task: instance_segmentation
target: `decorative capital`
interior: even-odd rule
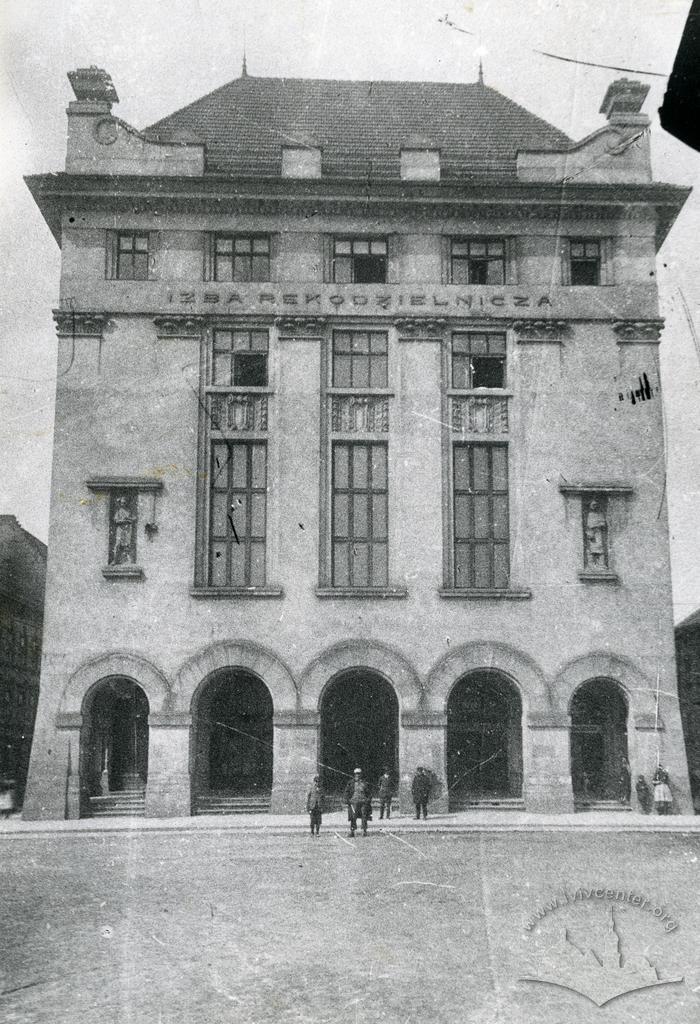
[[[528,320],[516,320],[513,324],[513,328],[517,336],[518,343],[560,343],[569,329],[568,321],[555,319],[532,319]]]
[[[308,335],[318,336],[322,334],[326,324],[326,317],[321,316],[317,317],[293,316],[278,316],[274,321],[280,332],[287,335]]]
[[[618,336],[619,343],[632,342],[659,342],[664,323],[663,319],[650,319],[648,320],[630,320],[618,321],[613,324],[613,329]]]
[[[53,314],[58,337],[101,337],[109,321],[109,317],[102,313],[89,313],[72,310],[54,309]]]
[[[154,317],[154,323],[159,338],[200,338],[205,324],[204,316],[181,314]]]
[[[446,318],[416,317],[398,317],[394,319],[394,326],[403,334],[409,337],[428,337],[437,340],[444,330],[447,322]]]

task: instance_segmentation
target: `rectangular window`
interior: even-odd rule
[[[470,589],[507,589],[509,581],[508,449],[507,445],[495,444],[455,444],[453,452],[454,524],[454,587]]]
[[[266,497],[267,491],[266,468],[267,456],[265,444],[256,442],[217,442],[212,443],[210,476],[209,585],[213,587],[239,587],[264,586],[266,577]]]
[[[388,515],[387,445],[379,443],[335,443],[332,449],[332,585],[338,587],[386,587],[388,583]]]
[[[123,280],[148,280],[149,274],[149,233],[127,232],[119,232],[117,236],[117,255],[116,278]]]
[[[599,241],[581,239],[577,240],[571,239],[569,243],[570,267],[570,284],[575,285],[599,285],[601,274],[601,249]]]
[[[332,383],[336,388],[386,388],[388,384],[388,337],[385,332],[373,331],[334,331],[333,338]]]
[[[214,330],[212,382],[214,385],[247,387],[266,386],[268,382],[268,330]]]
[[[214,242],[214,280],[224,282],[254,282],[270,280],[270,241],[268,236],[234,235],[216,235]]]
[[[451,243],[451,283],[456,284],[487,285],[499,285],[505,283],[505,270],[506,248],[504,239],[453,239]]]
[[[502,333],[480,332],[460,332],[452,335],[452,387],[458,389],[504,388],[506,384],[506,336]]]
[[[337,283],[385,283],[387,279],[387,240],[379,238],[369,239],[335,238],[333,244],[333,281]]]

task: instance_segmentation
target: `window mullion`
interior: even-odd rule
[[[348,458],[348,577],[350,586],[355,586],[354,555],[354,545],[355,541],[354,528],[354,445],[350,444],[347,446]]]
[[[367,536],[368,560],[367,585],[371,586],[373,582],[373,553],[374,541],[373,518],[373,477],[372,458],[373,452],[376,446],[370,444],[366,446],[367,450],[367,464],[368,468],[367,475]],[[369,355],[370,363],[369,372],[371,375],[371,352]]]
[[[488,470],[487,475],[488,497],[489,535],[489,582],[491,587],[495,587],[495,532],[494,509],[493,457],[493,449],[489,446],[487,449],[487,464]]]
[[[251,534],[251,510],[253,490],[252,481],[253,483],[253,444],[246,444],[246,482],[245,486],[246,506],[244,550],[244,578],[246,587],[251,584],[251,553],[252,549]]]

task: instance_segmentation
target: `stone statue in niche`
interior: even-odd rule
[[[584,521],[584,564],[586,569],[597,570],[605,570],[608,566],[608,549],[607,538],[608,526],[604,499],[594,497],[584,503],[583,517]]]
[[[113,495],[111,518],[111,536],[109,564],[114,565],[135,564],[136,558],[136,494],[121,494]]]

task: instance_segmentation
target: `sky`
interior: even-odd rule
[[[474,82],[482,53],[485,82],[579,140],[605,123],[598,110],[608,84],[622,73],[537,55],[538,50],[586,61],[669,75],[691,0],[390,0],[49,0],[3,0],[0,7],[0,366],[0,513],[15,513],[22,525],[41,539],[47,540],[55,380],[56,344],[51,311],[57,301],[61,254],[23,182],[22,175],[62,169],[65,156],[65,108],[72,95],[65,73],[80,66],[97,65],[110,72],[121,101],[115,113],[139,129],[240,75],[244,38],[250,75]],[[700,231],[700,156],[662,132],[656,112],[663,98],[666,78],[629,74],[652,86],[644,108],[651,118],[655,179],[696,187],[659,255],[658,280],[666,325],[661,352],[675,620],[680,621],[700,606],[700,278],[696,247]],[[445,14],[462,32],[444,25]]]

